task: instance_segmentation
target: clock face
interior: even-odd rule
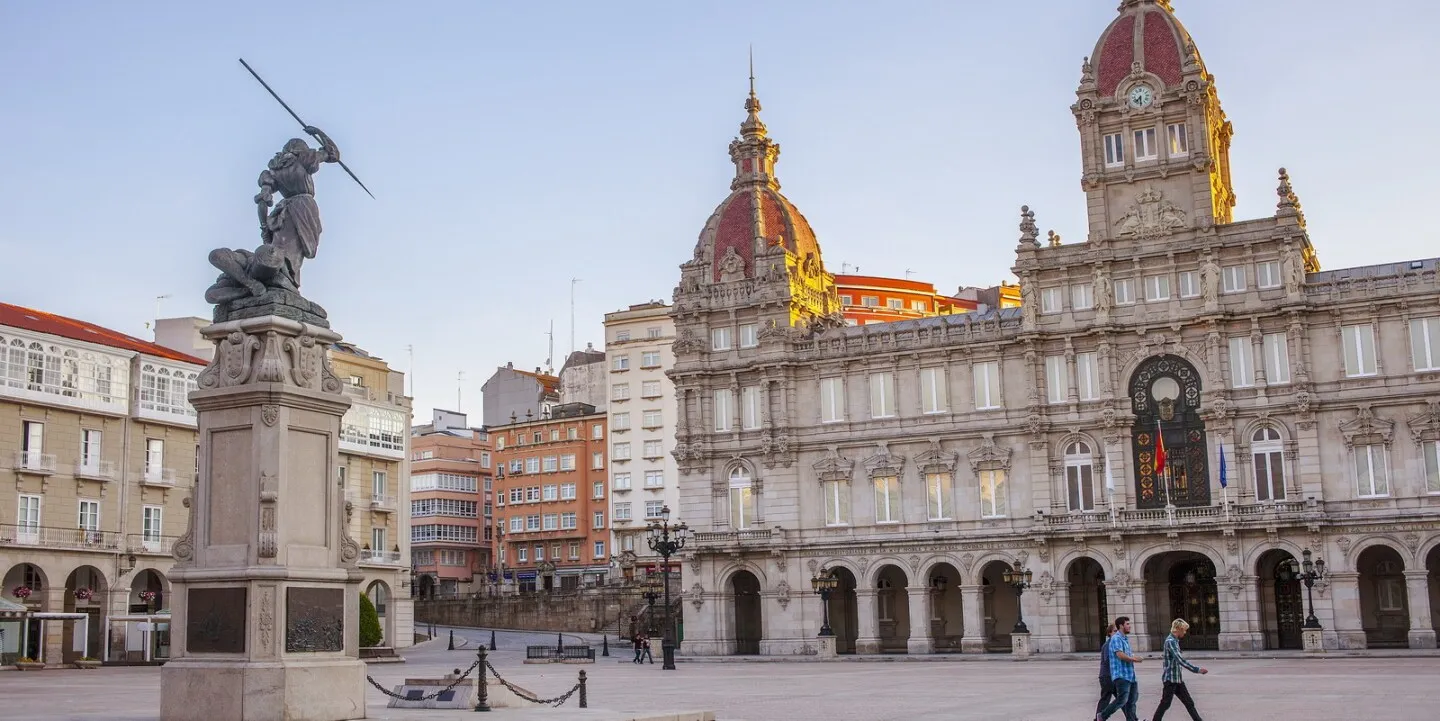
[[[1139,108],[1144,108],[1150,106],[1153,101],[1153,93],[1150,87],[1146,85],[1136,85],[1129,93],[1129,103],[1132,107]]]

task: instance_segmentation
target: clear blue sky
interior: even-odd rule
[[[569,278],[579,277],[576,341],[601,343],[603,313],[669,294],[706,218],[729,191],[728,144],[743,117],[747,45],[753,43],[764,119],[782,148],[778,177],[818,233],[829,270],[847,262],[870,274],[902,275],[908,268],[944,289],[1008,279],[1021,203],[1034,207],[1040,226],[1077,241],[1085,236],[1077,136],[1070,107],[1084,57],[1115,13],[1117,0],[822,2],[374,2],[120,3],[0,1],[0,299],[86,319],[146,338],[157,295],[170,294],[161,315],[209,315],[201,294],[217,274],[205,261],[210,248],[256,246],[255,178],[296,127],[235,60],[244,56],[308,122],[327,130],[379,200],[370,200],[333,165],[317,178],[324,231],[319,256],[305,267],[305,294],[325,306],[345,337],[408,371],[407,344],[415,346],[417,418],[455,404],[457,371],[466,371],[464,409],[478,415],[479,386],[498,364],[534,367],[546,360],[546,328],[556,323],[556,366],[569,348]],[[1432,69],[1439,56],[1433,34],[1440,12],[1427,0],[1175,0],[1177,11],[1198,42],[1236,131],[1232,155],[1241,219],[1273,213],[1276,168],[1289,167],[1326,268],[1437,255],[1429,214],[1439,182]]]

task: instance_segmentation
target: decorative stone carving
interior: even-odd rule
[[[890,453],[887,442],[880,442],[876,453],[863,461],[868,475],[872,478],[886,476],[897,476],[901,475],[906,458],[901,455]]]
[[[218,339],[214,361],[198,376],[197,385],[202,390],[230,387],[252,383],[286,383],[305,389],[340,395],[342,385],[331,369],[324,347],[340,337],[326,329],[280,318],[256,318],[211,326],[206,336]]]
[[[1035,222],[1035,215],[1028,205],[1024,205],[1021,209],[1021,220],[1019,227],[1021,234],[1019,243],[1022,248],[1039,248],[1038,236],[1039,232],[1038,227]]]
[[[720,262],[720,281],[725,282],[733,282],[745,279],[745,263],[743,258],[739,255],[734,246],[728,246],[724,256]]]
[[[1415,532],[1411,532],[1404,535],[1401,540],[1402,540],[1407,548],[1413,553],[1417,552],[1422,538]]]
[[[818,571],[819,563],[817,559],[812,559],[807,562],[807,569],[812,577],[815,576]]]
[[[774,549],[771,553],[772,557],[779,572],[785,572],[787,567],[787,561],[784,552],[778,549]]]
[[[913,555],[908,559],[911,572],[914,573],[918,573],[920,568],[921,558],[917,555]]]
[[[791,599],[791,590],[788,582],[782,579],[777,583],[775,591],[777,601],[783,610],[787,609]]]
[[[1228,587],[1234,598],[1239,599],[1244,590],[1243,577],[1243,573],[1239,566],[1232,564],[1228,569],[1224,580],[1228,585]]]
[[[827,447],[827,455],[811,466],[820,482],[835,481],[851,481],[853,476],[854,461],[841,455],[836,445]]]
[[[1121,568],[1115,574],[1113,580],[1106,582],[1108,587],[1114,588],[1119,599],[1123,602],[1128,601],[1129,596],[1133,586],[1131,575],[1128,570]]]
[[[262,472],[260,478],[260,526],[257,547],[257,557],[267,563],[273,563],[277,555],[277,537],[276,519],[279,487],[278,480],[274,474],[269,472]]]
[[[1440,440],[1440,401],[1428,401],[1425,410],[1407,417],[1406,424],[1413,441],[1419,443],[1425,440]]]
[[[701,570],[702,560],[698,554],[691,554],[689,558],[690,564],[691,562],[692,573],[698,574]]]
[[[1116,223],[1116,236],[1121,238],[1130,237],[1141,239],[1149,239],[1167,236],[1174,230],[1187,227],[1186,213],[1173,203],[1164,199],[1163,192],[1157,190],[1151,185],[1147,185],[1146,189],[1138,195],[1128,211]]]
[[[1352,540],[1345,536],[1341,536],[1336,539],[1336,543],[1339,547],[1343,555],[1344,554],[1348,554],[1349,549],[1351,548]]]
[[[974,555],[971,553],[964,553],[959,560],[964,569],[968,569],[973,566],[975,559]]]
[[[1394,421],[1376,417],[1368,403],[1359,405],[1354,419],[1340,423],[1339,428],[1347,450],[1352,449],[1357,442],[1361,444],[1379,442],[1389,447],[1393,439]]]
[[[943,450],[938,439],[932,438],[928,449],[914,458],[915,462],[922,474],[931,473],[954,473],[958,464],[959,453],[955,451],[947,451]]]
[[[987,432],[982,435],[982,443],[980,447],[967,454],[967,459],[971,466],[973,472],[978,473],[983,465],[995,465],[1004,470],[1009,470],[1011,462],[1012,449],[998,447],[995,442],[993,433]]]
[[[187,496],[182,501],[182,505],[187,509],[188,523],[186,531],[175,541],[172,547],[172,554],[178,565],[187,565],[194,559],[194,536],[195,514],[192,497]]]
[[[690,602],[697,612],[698,612],[704,603],[704,595],[705,591],[702,585],[697,582],[692,587],[689,592]]]
[[[1051,602],[1054,594],[1054,588],[1055,584],[1053,576],[1049,571],[1043,571],[1036,586],[1043,602],[1047,604]]]
[[[270,404],[266,404],[262,406],[262,422],[269,427],[273,427],[278,420],[279,410],[278,405]]]
[[[261,589],[257,625],[260,641],[261,649],[267,651],[272,647],[274,628],[274,587],[266,586]]]
[[[1239,550],[1239,539],[1233,535],[1226,536],[1225,543],[1227,553],[1232,556],[1238,556]]]
[[[1213,253],[1207,251],[1204,256],[1199,270],[1200,274],[1203,297],[1207,308],[1217,307],[1221,280],[1221,269],[1215,258]]]
[[[349,536],[348,527],[353,514],[353,503],[345,499],[343,503],[344,524],[341,530],[341,560],[344,565],[351,568],[357,567],[360,553],[359,544]]]

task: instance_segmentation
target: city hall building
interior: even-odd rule
[[[1326,648],[1435,647],[1440,590],[1440,278],[1434,258],[1323,271],[1296,192],[1281,169],[1274,216],[1236,221],[1229,158],[1231,127],[1196,45],[1165,0],[1125,0],[1083,67],[1075,104],[1090,233],[1083,243],[1042,240],[1029,209],[1021,209],[1015,264],[1023,306],[849,327],[813,231],[775,179],[778,145],[769,137],[752,89],[740,135],[728,148],[736,169],[731,191],[707,222],[675,292],[677,421],[674,452],[681,474],[680,517],[695,531],[683,557],[684,655],[816,654],[823,610],[810,582],[822,569],[840,578],[827,610],[840,653],[1006,651],[1020,610],[1039,653],[1097,649],[1108,618],[1132,616],[1137,649],[1155,650],[1176,616],[1191,622],[1188,647],[1235,650],[1299,648],[1308,606],[1295,564],[1308,551],[1326,564],[1312,596]],[[1019,595],[1003,576],[1017,565],[1031,572],[1032,586]]]

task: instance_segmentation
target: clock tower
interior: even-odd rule
[[[1174,15],[1171,0],[1121,0],[1119,15],[1100,36],[1093,55],[1084,61],[1077,101],[1072,107],[1081,135],[1083,186],[1087,196],[1090,241],[1136,242],[1192,229],[1208,234],[1217,225],[1231,223],[1235,197],[1230,177],[1229,154],[1232,128],[1221,106],[1213,81],[1189,33]]]

